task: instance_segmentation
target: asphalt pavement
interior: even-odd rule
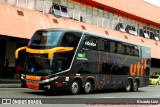
[[[21,87],[20,80],[21,79],[0,79],[0,88],[20,88]]]

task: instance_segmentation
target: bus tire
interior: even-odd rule
[[[137,92],[138,90],[138,81],[136,80],[133,82],[132,89],[133,92]]]
[[[85,94],[88,94],[92,91],[93,85],[91,81],[92,80],[87,80],[84,85],[84,88],[83,89]]]
[[[131,90],[132,85],[131,80],[127,80],[126,87],[125,85],[125,90],[126,92],[130,92]]]
[[[70,90],[70,93],[74,95],[78,94],[80,90],[80,84],[78,80],[76,80],[72,82]]]

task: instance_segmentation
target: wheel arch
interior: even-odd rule
[[[75,77],[74,79],[73,77],[72,83],[74,81],[78,81],[81,89],[82,87],[83,82],[82,77]]]
[[[132,87],[133,85],[133,78],[131,77],[129,77],[127,81],[130,80],[131,82]]]

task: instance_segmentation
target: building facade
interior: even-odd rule
[[[22,46],[26,46],[30,38],[37,29],[50,28],[67,28],[83,30],[91,32],[124,40],[144,45],[151,47],[152,52],[151,55],[152,59],[151,61],[152,65],[151,74],[156,72],[160,73],[160,29],[160,7],[147,3],[146,0],[121,0],[117,1],[109,0],[0,0],[0,17],[1,15],[0,24],[1,24],[0,29],[0,41],[1,46],[0,49],[2,50],[0,53],[0,68],[1,78],[5,77],[6,78],[17,78],[15,75],[16,65],[21,62],[25,60],[22,53],[21,61],[16,61],[14,57],[14,53],[17,48]],[[5,73],[6,59],[8,59],[9,63],[10,72],[9,74]]]

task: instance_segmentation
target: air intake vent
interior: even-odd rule
[[[144,41],[145,40],[141,39],[141,42],[144,43]]]
[[[86,30],[86,27],[82,25],[81,24],[81,28],[84,30]]]
[[[105,31],[105,34],[108,35],[109,35],[108,31]]]
[[[58,20],[57,19],[53,19],[53,22],[58,24]]]
[[[23,11],[21,11],[17,10],[17,14],[21,16],[24,16]]]
[[[125,35],[124,34],[125,39],[127,39],[129,38]]]

